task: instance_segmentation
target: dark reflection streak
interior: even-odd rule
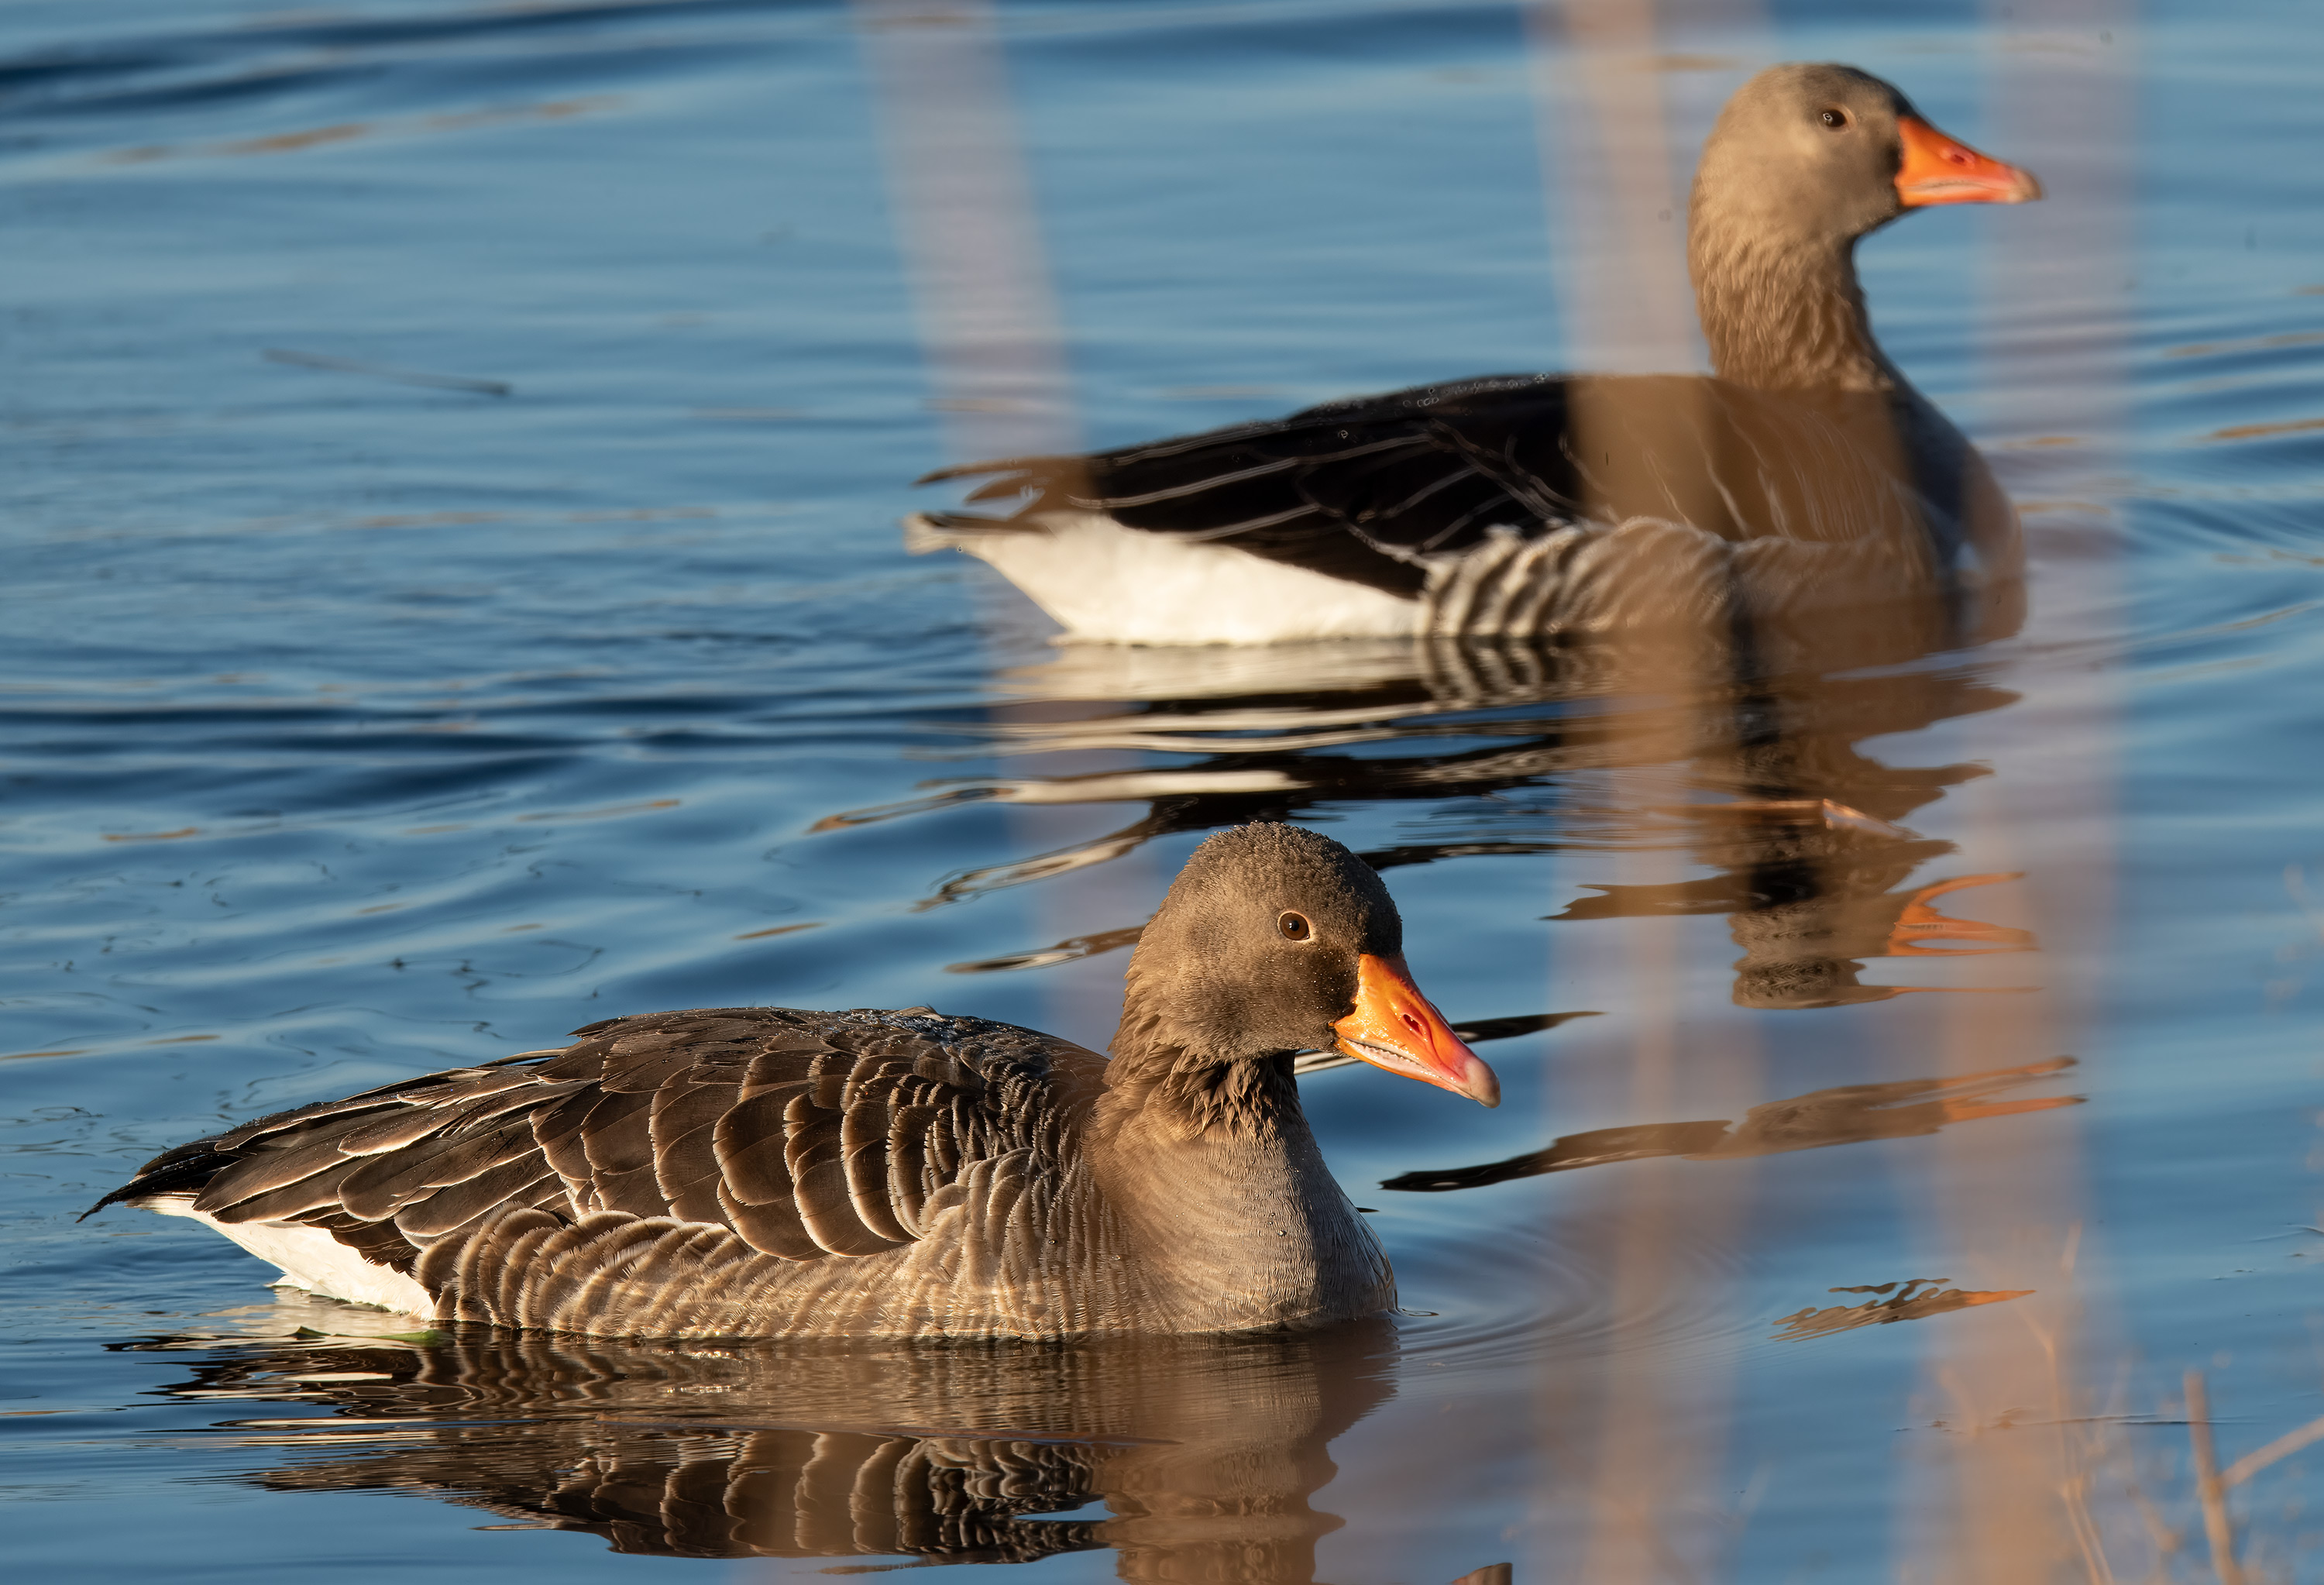
[[[2081,1104],[2083,1096],[2050,1096],[1997,1101],[1987,1097],[2073,1067],[2076,1059],[2061,1056],[2049,1061],[1960,1076],[1840,1086],[1752,1107],[1739,1127],[1723,1120],[1624,1126],[1563,1137],[1546,1149],[1475,1166],[1414,1171],[1382,1183],[1382,1188],[1422,1193],[1481,1187],[1545,1174],[1622,1161],[1675,1156],[1696,1160],[1735,1159],[1874,1140],[1933,1134],[1950,1124]]]
[[[1574,1019],[1604,1016],[1595,1009],[1462,1021],[1455,1026],[1455,1032],[1465,1041],[1472,1044],[1519,1037],[1553,1028]]]
[[[763,0],[575,0],[567,4],[526,4],[394,18],[370,18],[287,10],[272,17],[262,15],[228,30],[162,32],[0,65],[0,86],[74,84],[165,69],[211,65],[228,70],[247,70],[246,61],[262,51],[287,49],[347,51],[460,42],[504,35],[531,36],[568,29],[597,29],[624,21],[763,11]],[[99,98],[91,94],[69,102],[75,105]]]
[[[1461,1021],[1454,1024],[1454,1034],[1470,1045],[1517,1037],[1551,1029],[1574,1019],[1604,1016],[1591,1009],[1566,1012]],[[1294,1060],[1294,1073],[1300,1077],[1360,1064],[1360,1059],[1335,1050],[1301,1053]]]
[[[270,1436],[250,1418],[217,1426],[248,1446],[290,1450],[285,1463],[242,1477],[270,1490],[416,1490],[500,1516],[515,1526],[593,1533],[619,1553],[710,1558],[899,1556],[936,1562],[1027,1562],[1068,1552],[1117,1548],[1126,1577],[1296,1584],[1314,1579],[1315,1541],[1342,1523],[1308,1500],[1336,1474],[1326,1444],[1392,1396],[1395,1329],[1374,1321],[1309,1334],[1228,1338],[1145,1338],[1117,1345],[625,1344],[462,1328],[422,1347],[360,1341],[213,1347],[165,1394],[209,1405],[230,1398],[320,1406],[334,1412]],[[1096,1503],[1110,1511],[1103,1519],[1041,1519]],[[120,1348],[182,1350],[193,1340],[161,1338]],[[347,1442],[376,1436],[386,1444],[348,1452]]]
[[[937,1428],[923,1426],[849,1426],[767,1421],[737,1422],[721,1418],[718,1423],[720,1434],[764,1431],[857,1434],[885,1437],[938,1438],[981,1442],[994,1441],[1101,1448],[1178,1445],[1169,1439],[1123,1435],[1084,1435],[1052,1434],[1010,1427]],[[604,1424],[634,1429],[701,1433],[701,1422],[687,1419],[657,1419],[630,1416],[607,1416]]]
[[[507,382],[410,370],[364,361],[280,348],[269,348],[262,352],[262,357],[270,362],[329,372],[349,373],[399,383],[501,397],[512,395],[514,387]]]
[[[914,802],[826,818],[824,828],[982,799],[1042,804],[1144,800],[1144,816],[1100,836],[1032,856],[950,874],[919,907],[933,907],[1108,862],[1152,842],[1256,819],[1297,819],[1336,803],[1415,803],[1432,830],[1363,855],[1381,870],[1461,858],[1681,847],[1713,874],[1653,885],[1594,882],[1553,918],[1563,921],[1727,913],[1739,946],[1734,1000],[1749,1008],[1806,1009],[1881,1000],[1922,988],[1860,984],[1861,959],[2030,950],[2029,933],[1939,912],[1934,897],[2012,877],[1975,875],[1904,889],[1915,869],[1954,850],[1896,823],[1986,769],[1976,764],[1893,768],[1857,752],[1854,742],[2007,705],[2014,699],[1959,663],[1868,676],[1753,675],[1692,693],[1650,687],[1594,700],[1573,691],[1620,680],[1604,654],[1577,661],[1570,687],[1557,670],[1567,652],[1531,649],[1526,668],[1508,664],[1508,644],[1413,646],[1401,677],[1367,650],[1368,682],[1346,687],[1334,646],[1315,646],[1219,673],[1215,658],[1145,654],[1118,661],[1116,713],[998,724],[1012,752],[1125,741],[1140,722],[1165,721],[1179,741],[1213,719],[1246,734],[1206,741],[1203,758],[1093,774],[954,787]],[[1359,754],[1281,748],[1293,733],[1248,730],[1262,720],[1286,728],[1375,709],[1378,699],[1409,712],[1378,727],[1384,739],[1421,752]],[[1118,929],[1074,935],[1048,946],[953,965],[963,972],[1045,967],[1128,945],[1135,936]],[[1672,778],[1660,797],[1594,791],[1600,779],[1659,760]],[[1081,654],[1062,664],[1075,697],[1056,705],[1092,713],[1107,676],[1099,659]],[[1473,682],[1489,655],[1535,689],[1531,700]],[[1264,692],[1204,694],[1209,677],[1263,683]],[[1290,684],[1304,676],[1316,685],[1301,709]],[[1457,714],[1483,699],[1496,714]],[[1864,658],[1841,647],[1835,661]]]
[[[1139,925],[1069,937],[1048,947],[988,959],[946,964],[945,972],[968,973],[1004,972],[1045,966],[1102,954],[1134,945],[1143,934],[1144,925]]]
[[[1940,1277],[1831,1288],[1831,1293],[1869,1293],[1888,1295],[1854,1306],[1805,1307],[1792,1314],[1777,1318],[1775,1341],[1799,1341],[1869,1326],[1934,1317],[1967,1308],[2026,1297],[2034,1289],[1976,1291],[1942,1288],[1941,1284],[1951,1279]]]

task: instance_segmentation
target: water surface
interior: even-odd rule
[[[2324,640],[2324,208],[2315,189],[2324,32],[2305,8],[1668,7],[1650,60],[1577,55],[1555,20],[1481,4],[1025,4],[929,22],[823,4],[50,3],[0,16],[0,223],[7,246],[5,751],[6,1531],[28,1576],[631,1579],[923,1563],[975,1576],[1444,1581],[1505,1562],[1517,1580],[2210,1579],[2191,1416],[2228,1467],[2324,1414],[2316,1288],[2324,883],[2314,681]],[[1503,1076],[1498,1112],[1348,1067],[1304,1083],[1328,1157],[1391,1249],[1407,1314],[1323,1338],[1065,1350],[669,1348],[383,1336],[377,1313],[270,1294],[263,1266],[183,1222],[82,1208],[160,1147],[268,1110],[538,1046],[610,1014],[703,1004],[935,1005],[1105,1041],[1133,932],[1204,834],[1255,816],[1314,823],[1379,862],[1405,909],[1416,972]],[[1164,653],[1076,650],[974,563],[902,552],[909,478],[998,434],[1123,442],[1418,381],[1525,366],[1657,366],[1688,352],[1592,310],[1641,239],[1591,222],[1598,143],[1654,134],[1681,173],[1711,110],[1754,66],[1784,58],[1847,59],[1900,81],[1936,121],[2049,182],[2037,209],[1916,215],[1862,251],[1885,344],[1983,446],[2025,512],[2034,576],[2024,628],[1986,647],[1739,680],[1631,674],[1515,649]],[[1000,217],[1038,358],[1000,370],[960,359],[962,300],[932,277],[913,25],[1000,62]],[[2316,1578],[2314,1453],[2250,1466],[2218,1507],[2264,1578]]]

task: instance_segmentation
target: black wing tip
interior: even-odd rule
[[[643,1014],[624,1014],[595,1021],[569,1031],[569,1037],[577,1039],[590,1037],[605,1032],[620,1025],[640,1018],[668,1015]]]
[[[1003,518],[961,511],[930,511],[915,513],[907,521],[908,535],[916,527],[921,535],[941,535],[950,533],[978,533],[997,530],[1025,531],[1041,527],[1019,517]],[[908,539],[908,545],[918,542]]]
[[[521,1052],[473,1064],[478,1070],[504,1068],[528,1063],[543,1063],[563,1055],[567,1048],[560,1047],[550,1050]]]
[[[915,487],[957,479],[1010,473],[1036,473],[1081,462],[1079,458],[1061,456],[1026,456],[980,461],[951,465],[927,473],[913,481]]]
[[[78,1225],[109,1206],[138,1197],[143,1193],[136,1180],[107,1193],[75,1218],[75,1224]]]
[[[130,1181],[107,1193],[76,1218],[76,1225],[113,1204],[179,1190],[198,1190],[232,1159],[208,1149],[215,1141],[206,1139],[178,1147],[146,1163]]]
[[[576,1038],[599,1036],[623,1025],[637,1025],[641,1029],[663,1026],[678,1021],[706,1018],[761,1018],[769,1014],[791,1015],[807,1010],[761,1004],[725,1007],[669,1009],[619,1015],[586,1025],[571,1032]],[[528,1055],[545,1059],[563,1055],[563,1050],[521,1054],[519,1058],[501,1059],[511,1062]]]

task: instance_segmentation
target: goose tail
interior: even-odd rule
[[[906,552],[921,556],[944,549],[958,549],[975,553],[975,546],[992,536],[1037,534],[1045,530],[1047,525],[1020,519],[999,519],[969,512],[936,511],[910,512],[901,520]]]

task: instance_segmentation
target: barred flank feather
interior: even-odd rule
[[[917,1246],[946,1185],[973,1173],[988,1225],[964,1230],[983,1270],[1014,1272],[1046,1235],[1026,1188],[1032,1176],[1065,1181],[1041,1117],[1093,1098],[1102,1064],[1080,1048],[1009,1027],[930,1015],[740,1009],[649,1015],[590,1025],[575,1046],[494,1065],[426,1075],[347,1100],[276,1115],[166,1153],[104,1203],[187,1189],[217,1222],[296,1222],[417,1279],[448,1320],[614,1333],[772,1330],[751,1305],[788,1281],[835,1286],[820,1269]],[[901,1290],[860,1296],[796,1329],[867,1312],[903,1313],[917,1301]]]

